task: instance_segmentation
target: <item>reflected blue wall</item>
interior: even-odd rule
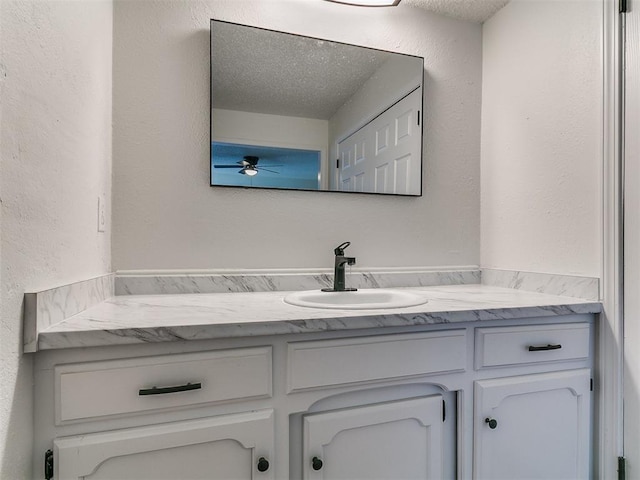
[[[247,186],[269,188],[299,189],[318,190],[320,186],[320,152],[318,151],[273,147],[235,144],[218,142],[212,142],[211,155],[211,185],[240,186]],[[243,169],[240,163],[245,156],[254,156],[259,158],[257,165],[258,175],[251,176],[239,173]]]

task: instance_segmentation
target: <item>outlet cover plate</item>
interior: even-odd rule
[[[106,232],[106,201],[104,196],[98,196],[98,232]]]

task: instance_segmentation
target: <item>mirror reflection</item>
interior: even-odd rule
[[[211,185],[409,195],[421,196],[422,148],[422,87],[424,62],[422,58],[220,21],[211,20]]]

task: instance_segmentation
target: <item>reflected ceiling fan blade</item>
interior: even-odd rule
[[[245,156],[244,159],[239,161],[235,164],[217,165],[213,165],[213,168],[236,168],[241,167],[238,173],[246,175],[252,176],[256,175],[259,171],[263,171],[275,174],[279,174],[279,172],[258,166],[259,157],[255,156]],[[271,168],[276,167],[284,167],[284,164],[276,164],[272,165],[267,165]]]

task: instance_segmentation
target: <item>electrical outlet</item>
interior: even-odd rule
[[[106,232],[106,201],[104,196],[98,196],[98,224],[97,226],[98,232]]]

